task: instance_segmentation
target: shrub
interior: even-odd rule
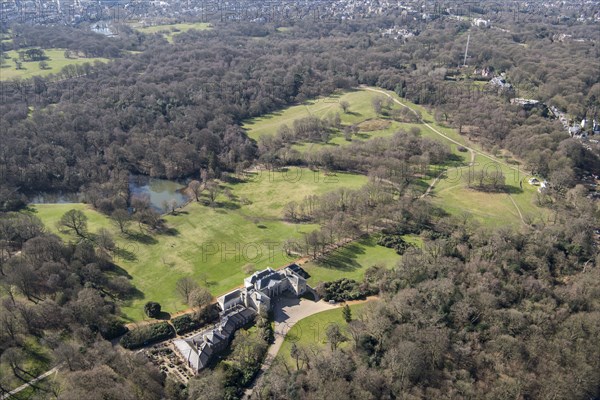
[[[177,334],[180,335],[199,328],[212,322],[218,319],[219,313],[216,304],[212,304],[203,308],[196,313],[185,314],[171,319],[171,322]]]
[[[127,349],[133,349],[173,337],[175,333],[173,327],[166,322],[162,322],[160,323],[144,326],[130,331],[122,337],[120,342],[123,347]]]
[[[335,281],[324,283],[319,290],[323,293],[323,297],[326,301],[333,300],[337,302],[352,300],[364,299],[367,295],[373,294],[373,290],[367,285],[362,285],[357,281],[345,278],[343,278]]]
[[[147,302],[144,307],[144,311],[147,316],[151,318],[156,318],[160,315],[161,311],[161,307],[159,303],[155,302]]]
[[[100,328],[100,332],[103,338],[107,340],[111,340],[116,338],[127,333],[129,330],[125,325],[120,322],[116,320],[113,320],[104,326]]]
[[[383,234],[378,238],[377,243],[378,244],[385,247],[394,249],[400,256],[409,248],[414,246],[403,239],[401,235],[395,234]]]

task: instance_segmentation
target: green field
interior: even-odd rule
[[[517,227],[524,225],[520,215],[527,222],[537,222],[546,220],[549,216],[547,210],[536,206],[536,187],[531,186],[524,181],[521,190],[520,181],[528,176],[515,164],[507,164],[504,159],[495,157],[489,158],[475,152],[475,170],[485,169],[500,169],[504,175],[510,196],[506,193],[484,193],[468,187],[467,178],[468,165],[471,160],[471,152],[458,152],[458,143],[484,153],[479,145],[472,143],[454,129],[436,123],[430,110],[400,98],[392,91],[382,90],[406,106],[419,112],[427,125],[420,123],[402,123],[387,120],[390,125],[384,129],[360,132],[352,140],[368,140],[375,137],[391,136],[400,129],[419,128],[422,136],[446,143],[455,158],[445,166],[449,171],[442,176],[430,193],[433,203],[443,208],[452,215],[461,216],[466,213],[485,226],[494,227],[507,225]],[[343,125],[362,124],[375,124],[386,121],[386,117],[376,116],[372,106],[372,99],[385,94],[363,89],[356,90],[318,99],[284,109],[284,110],[247,121],[244,126],[249,136],[256,140],[263,135],[273,135],[281,125],[286,124],[291,127],[294,120],[312,115],[322,118],[339,112]],[[292,147],[302,152],[349,144],[341,134],[337,134],[327,143],[295,143]],[[434,179],[427,177],[422,179],[421,186],[424,192]],[[341,100],[350,103],[349,113],[344,114],[340,105]],[[449,140],[438,134],[435,130],[447,136]],[[394,108],[402,107],[395,103]]]
[[[145,26],[133,25],[132,27],[136,30],[145,33],[149,34],[158,33],[162,33],[166,40],[172,43],[173,41],[173,37],[179,34],[193,29],[198,30],[207,30],[212,29],[212,25],[209,23],[180,23],[176,24],[162,24],[150,26]]]
[[[281,220],[283,205],[292,200],[300,201],[307,195],[324,193],[339,187],[358,188],[367,182],[367,177],[340,173],[328,180],[305,169],[291,169],[285,173],[263,173],[254,177],[251,182],[229,185],[235,200],[230,200],[222,195],[217,199],[218,207],[208,207],[194,202],[183,208],[178,215],[169,215],[164,218],[173,233],[151,236],[141,235],[137,226],[133,224],[129,230],[137,235],[126,237],[119,235],[106,217],[82,204],[42,204],[33,206],[37,214],[53,232],[57,232],[56,223],[65,212],[73,208],[84,210],[89,218],[89,231],[94,232],[102,226],[111,230],[123,252],[116,262],[132,276],[132,283],[145,295],[123,305],[123,310],[131,321],[144,319],[143,306],[147,301],[158,301],[166,312],[175,312],[187,308],[178,298],[175,292],[175,283],[181,277],[192,276],[202,284],[206,284],[214,295],[219,295],[241,284],[245,276],[241,267],[248,263],[254,264],[256,268],[279,267],[294,260],[282,250],[283,241],[292,238],[300,239],[303,233],[316,229],[316,225],[302,224],[290,224]]]
[[[66,58],[64,54],[65,49],[44,49],[45,54],[49,58],[45,61],[49,64],[47,69],[41,69],[38,61],[31,61],[22,63],[24,69],[17,70],[14,60],[19,58],[17,51],[10,51],[6,53],[10,58],[5,61],[0,68],[0,80],[6,80],[19,78],[24,79],[30,78],[34,76],[45,76],[57,73],[64,67],[68,65],[75,65],[87,63],[93,64],[95,62],[108,62],[109,60],[105,58],[90,58],[78,57]]]
[[[280,111],[246,121],[243,126],[247,131],[248,136],[257,141],[263,135],[274,135],[282,124],[286,124],[292,128],[294,120],[307,117],[312,115],[322,118],[339,113],[342,125],[369,124],[364,121],[375,122],[385,122],[390,125],[383,129],[372,129],[367,126],[360,130],[358,135],[353,136],[353,140],[367,140],[374,137],[390,136],[406,125],[375,114],[372,105],[372,100],[376,97],[381,97],[383,95],[362,90],[357,90],[307,101],[303,104],[290,107]],[[337,146],[352,143],[346,140],[341,133],[336,133],[327,144],[321,143],[300,143],[294,146],[299,150],[315,149],[325,146]],[[343,100],[349,103],[349,112],[344,114],[340,104]]]
[[[324,311],[310,316],[299,321],[289,330],[279,351],[277,357],[282,359],[295,368],[295,360],[291,357],[290,352],[293,342],[298,346],[315,347],[325,349],[329,349],[326,339],[326,330],[328,325],[333,324],[338,324],[341,328],[342,333],[348,338],[348,341],[341,343],[339,347],[344,347],[350,345],[351,338],[346,329],[347,324],[344,320],[342,312],[342,307],[330,310]],[[366,303],[359,303],[350,306],[352,313],[352,319],[358,319]]]
[[[454,215],[462,215],[467,213],[484,226],[495,227],[509,225],[516,228],[523,225],[521,214],[525,223],[546,221],[549,215],[548,210],[536,206],[537,187],[527,184],[528,175],[521,171],[514,170],[478,155],[475,159],[475,166],[469,169],[477,171],[482,169],[501,170],[506,178],[506,183],[510,193],[487,193],[468,187],[468,181],[469,167],[455,168],[450,169],[444,178],[439,180],[431,194],[432,202],[442,207],[448,212]],[[522,190],[519,182],[522,181]]]
[[[526,222],[535,222],[546,221],[549,216],[549,210],[536,206],[537,188],[526,183],[529,176],[518,164],[509,164],[502,158],[494,157],[482,150],[480,146],[471,142],[455,130],[436,123],[430,111],[422,106],[414,104],[399,98],[393,91],[384,91],[412,109],[417,110],[421,113],[424,122],[453,140],[476,150],[473,170],[500,170],[506,178],[507,193],[486,193],[468,187],[468,169],[467,164],[472,160],[469,152],[458,152],[457,144],[443,137],[425,125],[420,125],[422,135],[448,144],[453,153],[464,167],[450,167],[445,175],[438,181],[430,194],[433,203],[441,207],[451,214],[460,216],[466,213],[470,215],[479,223],[488,227],[510,226],[517,228],[525,224],[521,219],[521,214]],[[430,184],[432,179],[427,179],[425,183]],[[523,181],[521,189],[520,181]]]
[[[368,237],[357,241],[335,250],[319,261],[311,261],[301,266],[311,275],[307,282],[314,287],[320,282],[332,281],[344,277],[360,281],[363,279],[365,271],[371,266],[378,265],[388,268],[392,268],[400,261],[401,257],[392,249],[381,246],[376,244],[376,240],[372,237]],[[405,240],[418,246],[422,245],[419,237],[406,235]]]

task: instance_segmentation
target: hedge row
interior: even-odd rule
[[[345,278],[331,282],[326,282],[317,289],[319,293],[326,301],[333,300],[337,302],[362,299],[369,295],[374,294],[374,291],[366,284],[361,284],[357,281]]]
[[[171,322],[174,328],[175,328],[175,332],[179,335],[186,333],[192,330],[197,329],[201,326],[201,323],[197,320],[193,318],[192,314],[186,314],[179,316],[172,319]]]
[[[161,322],[159,323],[145,326],[131,330],[123,336],[120,342],[123,347],[129,349],[133,349],[173,337],[175,334],[173,327],[166,322]]]

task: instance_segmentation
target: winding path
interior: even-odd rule
[[[512,203],[515,207],[519,215],[520,219],[523,224],[527,225],[525,222],[524,218],[520,209],[517,204],[514,200],[510,194],[508,194],[508,196]]]
[[[499,160],[492,156],[486,153],[473,148],[466,145],[458,141],[453,139],[440,131],[431,125],[421,118],[415,110],[408,106],[404,104],[385,91],[364,86],[360,87],[366,90],[383,94],[393,100],[397,104],[408,109],[419,118],[419,121],[425,126],[435,133],[439,135],[449,141],[455,144],[463,147],[470,151],[472,155],[471,160],[474,161],[474,157],[473,154],[475,153],[479,155],[513,170],[519,171],[519,169],[509,164]]]
[[[420,122],[432,131],[447,140],[455,144],[466,148],[471,154],[470,166],[474,165],[475,155],[477,154],[499,164],[515,171],[520,172],[519,168],[513,166],[509,164],[499,160],[488,154],[463,144],[458,141],[451,138],[434,127],[421,118],[415,110],[401,102],[385,91],[364,86],[360,86],[366,90],[383,94],[394,101],[396,104],[409,109],[412,113],[418,117]],[[428,195],[437,183],[445,171],[442,171],[429,186],[423,195],[421,196],[422,198]],[[526,224],[522,212],[510,194],[507,195],[515,207],[523,224]]]

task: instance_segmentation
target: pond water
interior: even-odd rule
[[[34,204],[54,204],[58,203],[63,204],[73,203],[77,203],[81,202],[80,196],[75,193],[61,193],[63,192],[55,193],[51,193],[43,192],[32,196],[29,201]]]
[[[150,178],[143,176],[132,175],[129,180],[129,188],[131,197],[148,197],[153,208],[160,212],[166,212],[165,204],[174,201],[178,207],[184,205],[190,198],[180,191],[186,186],[175,181],[160,179]],[[73,193],[40,193],[30,197],[30,202],[35,204],[72,203],[78,203],[82,201],[81,195]]]
[[[174,201],[178,207],[184,205],[190,198],[180,191],[186,187],[183,184],[173,181],[161,179],[150,178],[143,176],[131,176],[129,183],[129,188],[131,197],[148,197],[153,208],[161,212],[166,212],[165,204]]]

